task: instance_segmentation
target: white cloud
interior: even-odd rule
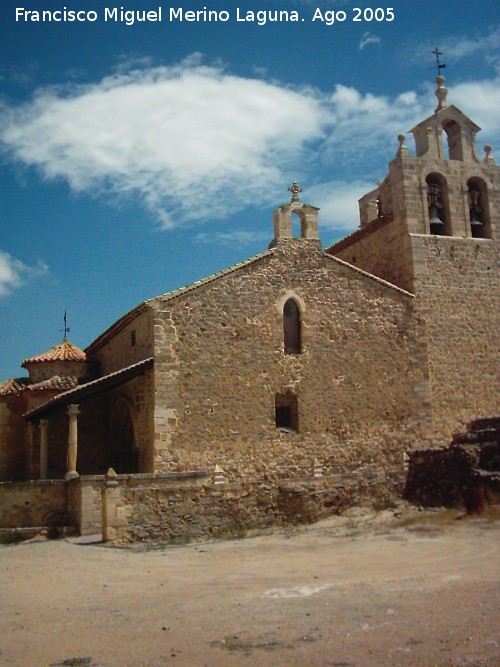
[[[365,47],[371,44],[376,44],[381,43],[381,39],[367,31],[368,32],[365,32],[360,41],[358,48],[361,52]]]
[[[138,194],[164,227],[171,227],[183,220],[220,216],[227,213],[229,200],[242,208],[253,201],[257,191],[264,200],[282,178],[280,167],[298,160],[307,142],[321,137],[327,116],[319,100],[310,94],[254,79],[246,79],[225,73],[220,67],[206,67],[192,60],[174,66],[119,71],[96,84],[39,90],[32,102],[20,108],[5,107],[6,122],[2,134],[3,142],[13,157],[40,170],[47,179],[65,178],[75,190],[122,195]]]
[[[235,213],[249,207],[274,205],[293,175],[305,187],[308,201],[322,207],[320,223],[327,228],[350,229],[357,225],[357,198],[374,187],[386,173],[387,165],[398,149],[397,135],[408,130],[433,112],[436,102],[431,83],[420,91],[406,90],[393,97],[376,95],[338,84],[330,95],[317,90],[288,86],[279,82],[239,77],[229,74],[219,65],[205,66],[197,54],[171,67],[152,67],[150,62],[123,62],[115,72],[98,83],[39,89],[31,101],[20,107],[3,105],[4,125],[0,132],[5,151],[11,158],[38,169],[46,179],[65,179],[74,190],[101,196],[138,197],[163,229],[231,216],[237,225]],[[453,85],[447,98],[483,127],[479,142],[493,143],[500,130],[500,87],[494,79]],[[200,233],[196,240],[251,244],[250,232],[226,229],[224,238]],[[408,145],[412,152],[414,143],[409,136]]]
[[[0,250],[0,297],[10,294],[12,290],[19,287],[25,283],[25,281],[34,277],[44,275],[48,272],[48,266],[40,260],[36,266],[29,266],[5,252]]]
[[[358,200],[365,194],[376,187],[376,182],[365,180],[339,181],[332,181],[308,188],[306,198],[320,208],[321,229],[346,232],[354,231],[359,225],[359,215]]]
[[[478,146],[484,145],[487,141],[494,142],[500,134],[500,94],[500,78],[496,80],[473,81],[461,83],[453,87],[448,94],[448,102],[454,104],[460,108],[482,128],[482,132],[478,136]],[[500,145],[496,148],[500,150]]]

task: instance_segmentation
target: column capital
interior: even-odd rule
[[[79,404],[69,404],[67,407],[67,414],[70,416],[76,416],[80,415]]]

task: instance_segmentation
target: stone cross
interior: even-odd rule
[[[288,190],[292,195],[291,199],[291,203],[295,202],[299,202],[299,193],[303,192],[302,191],[302,188],[298,186],[297,182],[294,181],[290,187],[289,186]]]

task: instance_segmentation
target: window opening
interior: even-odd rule
[[[447,213],[447,201],[446,182],[438,175],[432,174],[426,177],[427,189],[427,196],[430,233],[434,235],[449,235]]]
[[[287,430],[297,432],[298,430],[298,410],[297,397],[292,394],[277,394],[275,397],[275,424],[277,429]]]
[[[296,302],[292,299],[288,299],[284,305],[283,314],[284,336],[284,346],[285,354],[296,354],[301,352],[301,329],[300,312]]]
[[[488,213],[487,192],[485,184],[479,179],[472,179],[468,181],[468,194],[469,218],[472,238],[489,238],[488,227]]]

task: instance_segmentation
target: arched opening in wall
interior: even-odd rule
[[[139,472],[139,464],[138,450],[136,446],[135,435],[135,431],[129,402],[125,398],[121,397],[117,400],[112,413],[110,427],[110,456],[109,465],[119,474],[131,474]]]
[[[285,302],[283,309],[284,353],[287,354],[301,354],[301,320],[299,307],[292,297]]]
[[[447,185],[445,177],[433,172],[426,177],[429,224],[430,233],[434,235],[441,235],[450,236],[450,226]]]
[[[462,138],[461,136],[462,130],[459,124],[455,120],[450,120],[443,123],[443,128],[447,136],[448,150],[448,160],[464,160],[463,155]]]
[[[298,417],[298,405],[297,398],[294,394],[286,393],[281,394],[276,394],[275,399],[275,424],[277,429],[287,430],[289,431],[298,432],[299,428]]]
[[[474,177],[469,179],[467,183],[468,191],[469,220],[470,224],[471,234],[473,238],[491,238],[490,227],[489,211],[488,192],[486,184],[482,179]]]
[[[292,238],[304,238],[303,231],[303,222],[301,214],[297,211],[292,211],[291,215],[292,227]]]

